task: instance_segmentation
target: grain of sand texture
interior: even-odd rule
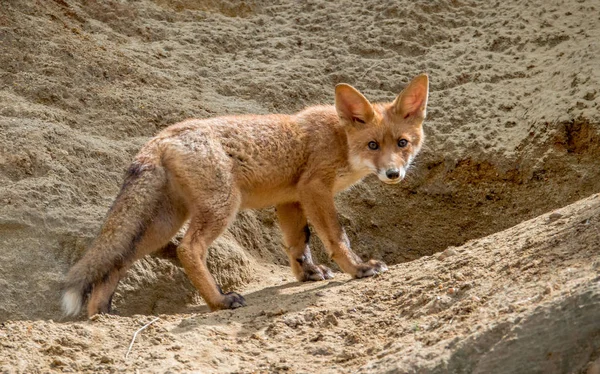
[[[597,0],[484,2],[480,1],[240,1],[144,0],[136,1],[0,1],[0,373],[107,372],[473,373],[600,373],[600,4]],[[249,113],[292,113],[310,105],[333,103],[333,87],[342,82],[354,85],[372,101],[391,101],[413,76],[426,71],[431,81],[425,147],[403,184],[388,187],[372,177],[336,198],[340,217],[357,254],[387,261],[390,271],[372,279],[354,280],[338,272],[331,282],[295,283],[288,267],[273,209],[246,211],[212,247],[208,264],[224,288],[245,294],[248,308],[210,313],[172,255],[178,238],[159,255],[140,260],[121,282],[114,299],[115,315],[66,319],[58,307],[62,277],[91,242],[120,186],[125,170],[140,146],[159,130],[184,118]],[[331,265],[315,234],[311,243],[318,261]],[[139,334],[125,359],[134,332],[159,317]]]

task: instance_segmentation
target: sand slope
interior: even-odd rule
[[[600,261],[597,256],[600,238],[600,195],[596,194],[567,207],[525,222],[505,231],[410,262],[394,266],[387,273],[372,279],[356,281],[340,274],[336,280],[316,283],[298,283],[291,280],[285,269],[273,267],[269,279],[246,289],[249,306],[238,310],[207,313],[206,308],[194,308],[182,314],[163,314],[137,338],[129,356],[125,359],[134,332],[156,317],[152,316],[100,316],[86,322],[23,321],[4,323],[0,332],[3,347],[0,368],[8,372],[34,372],[52,368],[64,371],[90,372],[105,371],[178,372],[182,371],[219,372],[457,372],[507,373],[528,372],[579,372],[589,367],[600,351],[598,312],[600,305]]]
[[[322,368],[370,371],[491,371],[516,352],[515,371],[566,372],[582,370],[598,357],[597,324],[589,312],[597,309],[598,243],[597,196],[582,200],[552,219],[546,214],[600,191],[600,27],[599,6],[594,0],[478,2],[474,1],[275,1],[177,1],[95,2],[64,0],[40,1],[0,2],[0,322],[0,365],[3,371],[135,369],[161,372],[172,366],[179,370],[286,370],[309,372]],[[119,188],[124,170],[139,147],[156,131],[184,118],[241,113],[295,112],[306,106],[332,102],[335,83],[352,83],[374,102],[391,100],[415,74],[427,72],[431,79],[426,146],[402,186],[383,186],[373,177],[337,198],[340,217],[357,252],[364,257],[375,257],[397,265],[381,278],[350,283],[340,274],[335,282],[299,285],[291,280],[273,211],[243,212],[230,230],[211,248],[210,265],[223,288],[245,291],[252,306],[241,311],[205,315],[200,299],[174,259],[150,258],[140,261],[121,283],[114,301],[120,317],[107,316],[92,322],[62,322],[58,301],[62,276],[91,241]],[[132,333],[153,315],[162,319],[143,333],[129,361],[121,359]],[[312,245],[320,262],[329,262],[314,234]],[[431,256],[452,247],[459,253],[442,261]]]

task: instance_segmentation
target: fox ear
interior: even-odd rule
[[[413,116],[421,118],[425,118],[426,114],[426,108],[428,100],[428,90],[429,82],[427,74],[421,74],[413,79],[403,91],[398,96],[392,104],[392,109],[395,114],[403,118],[407,118]]]
[[[339,117],[353,123],[367,123],[373,118],[374,112],[373,108],[369,101],[357,90],[353,87],[347,84],[338,84],[335,89],[335,106]]]

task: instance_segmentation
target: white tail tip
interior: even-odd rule
[[[65,314],[66,315],[74,316],[79,314],[81,310],[82,304],[82,297],[80,293],[72,289],[68,289],[63,295],[62,300],[62,307]]]

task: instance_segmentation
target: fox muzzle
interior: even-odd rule
[[[405,169],[403,168],[391,168],[384,171],[379,171],[377,174],[378,178],[383,182],[389,184],[394,184],[398,183],[404,178],[405,174]]]

